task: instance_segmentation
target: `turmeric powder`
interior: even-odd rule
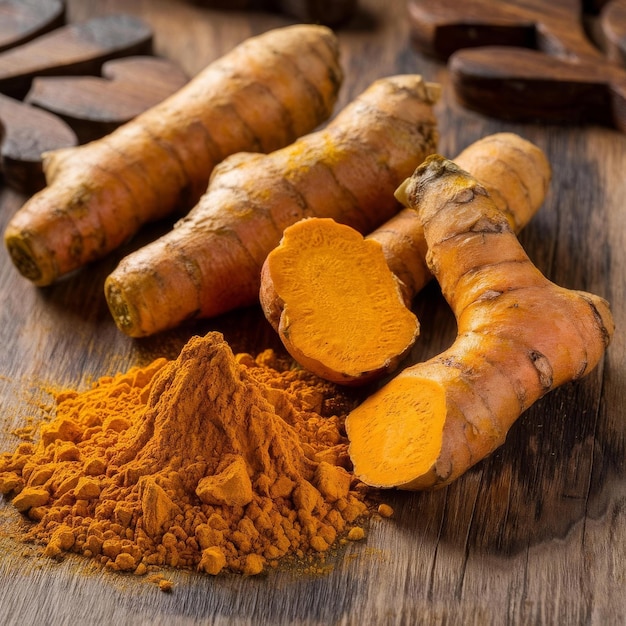
[[[57,557],[68,551],[96,559],[110,569],[142,574],[164,566],[194,569],[214,575],[225,570],[254,575],[284,559],[324,554],[368,512],[367,491],[350,473],[343,418],[355,402],[332,385],[267,351],[256,358],[246,354],[234,355],[221,334],[214,332],[189,340],[175,361],[161,358],[144,367],[132,367],[127,373],[102,378],[86,392],[69,391],[57,394],[56,418],[41,426],[37,443],[21,443],[14,452],[0,456],[0,491],[30,520],[24,538],[43,544],[46,556]]]

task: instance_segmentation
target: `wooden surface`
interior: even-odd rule
[[[106,60],[133,54],[149,54],[152,50],[152,33],[144,22],[125,14],[115,14],[64,25],[28,42],[5,51],[0,57],[0,88],[3,94],[22,99],[29,90],[33,78],[42,75],[80,75],[97,71]]]
[[[4,0],[0,5],[0,52],[16,45],[24,43],[47,32],[52,29],[62,26],[64,22],[64,3],[60,0]]]
[[[454,97],[446,64],[423,57],[411,47],[404,0],[361,0],[363,14],[339,32],[346,76],[339,107],[380,76],[396,73],[420,73],[443,84],[445,97],[437,108],[441,134],[440,151],[450,157],[481,136],[506,129],[519,133],[543,147],[554,167],[553,185],[544,206],[520,237],[538,267],[558,284],[597,292],[612,302],[618,330],[603,365],[583,381],[558,389],[531,408],[512,429],[505,446],[450,487],[430,494],[386,493],[396,512],[394,519],[372,523],[366,542],[352,545],[334,555],[328,572],[314,577],[293,571],[272,572],[262,578],[211,577],[179,572],[168,573],[176,584],[172,593],[164,593],[142,579],[94,570],[88,560],[73,557],[58,563],[39,558],[35,547],[18,544],[11,537],[20,520],[10,506],[0,502],[0,624],[181,624],[476,624],[579,624],[618,625],[626,621],[626,469],[624,461],[626,426],[625,344],[626,190],[626,136],[609,128],[509,123],[461,109]],[[41,405],[49,401],[45,384],[85,386],[94,378],[160,355],[174,355],[191,334],[220,328],[236,350],[256,351],[278,343],[256,308],[213,320],[198,322],[149,340],[130,340],[115,329],[102,297],[102,282],[121,254],[156,234],[146,231],[124,250],[50,288],[37,289],[18,276],[4,248],[0,248],[0,445],[9,450],[20,441],[9,433],[41,415]],[[190,75],[248,36],[290,22],[278,14],[225,13],[174,0],[72,0],[67,14],[72,21],[128,10],[147,20],[155,30],[155,51],[174,60]],[[445,349],[454,335],[454,323],[434,284],[418,296],[415,307],[422,320],[423,336],[410,357],[419,360]],[[0,186],[0,224],[2,228],[25,197]]]

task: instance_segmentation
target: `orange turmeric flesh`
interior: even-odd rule
[[[408,309],[412,298],[433,277],[426,265],[426,245],[422,224],[415,210],[406,208],[368,235],[364,241],[354,230],[351,236],[344,225],[312,219],[304,220],[286,230],[282,244],[268,255],[261,276],[260,300],[265,315],[280,336],[286,348],[298,362],[321,377],[343,384],[363,384],[394,370],[417,338],[419,327],[416,319]],[[492,193],[498,207],[514,229],[519,230],[530,220],[544,200],[551,175],[550,166],[543,152],[532,143],[512,133],[500,133],[478,140],[458,156]],[[325,264],[340,271],[324,271]],[[383,299],[382,284],[388,285]],[[405,299],[399,297],[398,285]],[[315,250],[323,242],[323,250]]]
[[[416,317],[405,305],[397,280],[389,271],[380,246],[377,242],[365,239],[356,230],[327,218],[307,218],[287,228],[279,246],[268,255],[262,270],[260,301],[270,319],[272,314],[264,305],[272,306],[279,300],[282,304],[274,323],[283,343],[292,356],[309,371],[334,382],[347,384],[362,383],[393,368],[412,346],[419,332],[419,324]]]
[[[367,419],[355,419],[356,409],[352,415],[349,435],[351,456],[367,454],[368,462],[359,468],[360,478],[364,483],[381,487],[390,487],[389,481],[400,486],[409,483],[416,477],[428,473],[434,461],[441,453],[446,409],[446,396],[444,388],[436,382],[424,379],[417,394],[414,381],[409,378],[399,376],[386,386],[386,394],[377,394],[370,398],[366,407],[369,414],[386,414],[385,428],[372,428]]]
[[[133,337],[147,336],[173,327],[190,318],[217,316],[236,308],[258,304],[261,269],[266,257],[278,244],[286,227],[306,217],[328,217],[352,227],[361,233],[370,232],[398,211],[399,206],[393,195],[394,190],[436,146],[438,137],[433,107],[439,96],[439,85],[427,83],[418,75],[403,75],[379,79],[345,109],[325,128],[301,138],[289,146],[266,155],[242,153],[229,157],[214,170],[207,191],[190,213],[177,223],[171,232],[124,258],[105,281],[105,295],[113,317],[121,331]]]
[[[104,256],[126,241],[146,223],[192,207],[205,191],[213,168],[227,156],[240,151],[269,152],[289,144],[298,137],[313,130],[331,115],[342,79],[337,38],[329,28],[312,25],[296,25],[277,29],[249,39],[212,63],[172,96],[138,116],[102,139],[74,148],[62,149],[45,154],[43,159],[47,186],[25,203],[8,224],[5,234],[5,242],[13,262],[22,275],[37,285],[49,285],[62,276]]]
[[[611,340],[615,325],[607,301],[587,292],[564,289],[548,280],[530,261],[505,218],[482,185],[455,164],[435,154],[418,167],[403,192],[410,207],[415,208],[424,228],[428,264],[456,316],[459,336],[448,350],[425,362],[408,367],[352,411],[345,420],[355,474],[370,486],[422,489],[447,485],[502,444],[513,422],[538,399],[560,385],[582,378],[597,366]],[[371,442],[381,442],[374,449]]]

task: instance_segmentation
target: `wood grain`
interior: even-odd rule
[[[339,32],[346,76],[340,107],[376,78],[394,73],[417,72],[444,85],[443,99],[437,108],[441,133],[440,152],[452,156],[480,136],[504,130],[520,133],[544,149],[553,165],[553,183],[545,204],[520,237],[530,256],[545,274],[560,285],[594,291],[612,301],[618,330],[602,366],[586,379],[553,391],[521,417],[502,448],[450,487],[430,494],[386,493],[382,496],[396,508],[392,520],[373,520],[365,543],[351,544],[331,557],[327,573],[314,576],[295,571],[272,572],[261,578],[211,577],[176,571],[167,573],[177,584],[169,595],[144,580],[96,570],[85,559],[69,558],[59,563],[42,559],[35,546],[23,546],[10,538],[20,520],[9,505],[0,502],[0,624],[182,625],[211,624],[406,625],[618,625],[626,621],[626,418],[626,277],[626,227],[623,216],[626,193],[626,136],[596,125],[526,124],[496,119],[466,110],[457,103],[446,64],[419,55],[411,45],[404,0],[361,0],[363,13]],[[191,334],[221,329],[237,351],[280,346],[257,308],[186,326],[158,337],[133,342],[116,330],[102,298],[102,282],[121,254],[151,239],[170,225],[158,223],[110,257],[51,287],[39,290],[17,275],[4,249],[0,249],[0,399],[0,446],[7,450],[19,441],[9,432],[41,414],[47,384],[85,387],[95,377],[162,355],[174,355]],[[173,0],[70,0],[67,13],[71,21],[128,10],[150,22],[155,31],[155,51],[178,62],[190,75],[252,33],[290,22],[286,18],[268,14],[228,14]],[[415,309],[422,322],[422,337],[407,361],[423,360],[447,347],[455,333],[454,319],[433,283],[416,298]],[[4,226],[25,197],[5,187],[0,189],[0,226]]]
[[[55,28],[62,26],[65,20],[65,3],[61,0],[3,0],[0,4],[0,52],[7,49],[27,42]]]
[[[101,65],[109,59],[136,54],[151,54],[152,33],[147,25],[139,19],[121,13],[114,15],[98,17],[79,23],[67,24],[33,40],[0,53],[0,93],[21,99],[27,94],[34,76],[49,75],[99,74]]]

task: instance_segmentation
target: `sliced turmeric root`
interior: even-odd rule
[[[267,256],[261,276],[260,302],[267,318],[278,333],[287,350],[300,364],[322,377],[342,384],[362,384],[393,371],[402,360],[420,333],[417,319],[407,308],[416,294],[432,277],[426,263],[426,245],[422,224],[415,209],[406,208],[368,235],[364,243],[356,231],[350,236],[345,226],[327,220],[307,219],[287,229],[280,245]],[[511,133],[501,133],[476,141],[457,157],[489,189],[513,229],[519,230],[529,221],[543,202],[551,175],[549,164],[543,152],[531,142]],[[325,272],[323,264],[342,270]],[[316,251],[314,246],[319,244],[324,248]]]
[[[390,273],[380,246],[377,242],[365,239],[356,230],[327,218],[308,218],[287,228],[279,246],[268,256],[262,272],[271,275],[271,280],[261,280],[260,301],[267,304],[266,309],[279,303],[278,318],[274,323],[285,347],[299,363],[314,373],[337,383],[363,383],[395,367],[413,344],[419,332],[419,324],[415,315],[406,307],[398,281]]]
[[[44,155],[43,164],[48,186],[33,196],[13,217],[5,231],[5,242],[13,262],[22,275],[37,285],[49,285],[62,276],[104,256],[134,235],[143,224],[194,206],[205,191],[213,168],[227,156],[240,151],[270,152],[291,143],[298,137],[313,130],[331,115],[342,79],[337,39],[329,28],[311,25],[298,25],[270,31],[249,39],[207,67],[176,93],[103,138],[79,147],[57,150]]]
[[[105,282],[105,295],[114,319],[121,330],[132,337],[146,336],[176,326],[186,319],[219,315],[236,308],[258,304],[261,268],[268,253],[278,245],[285,228],[305,217],[330,217],[363,233],[369,232],[396,213],[399,207],[393,195],[395,189],[427,155],[435,151],[438,137],[433,107],[439,95],[439,85],[426,83],[418,74],[381,78],[349,105],[326,127],[268,155],[241,153],[229,157],[215,169],[207,190],[197,205],[166,235],[124,258]]]
[[[568,290],[552,283],[531,263],[507,221],[481,184],[453,163],[435,154],[417,169],[404,189],[404,196],[423,224],[429,264],[457,318],[458,337],[450,348],[434,358],[405,369],[356,408],[347,416],[346,427],[350,443],[349,452],[356,476],[369,485],[417,490],[447,485],[502,444],[511,425],[532,404],[555,387],[585,376],[600,362],[613,334],[614,324],[608,303],[602,298],[586,292]]]

